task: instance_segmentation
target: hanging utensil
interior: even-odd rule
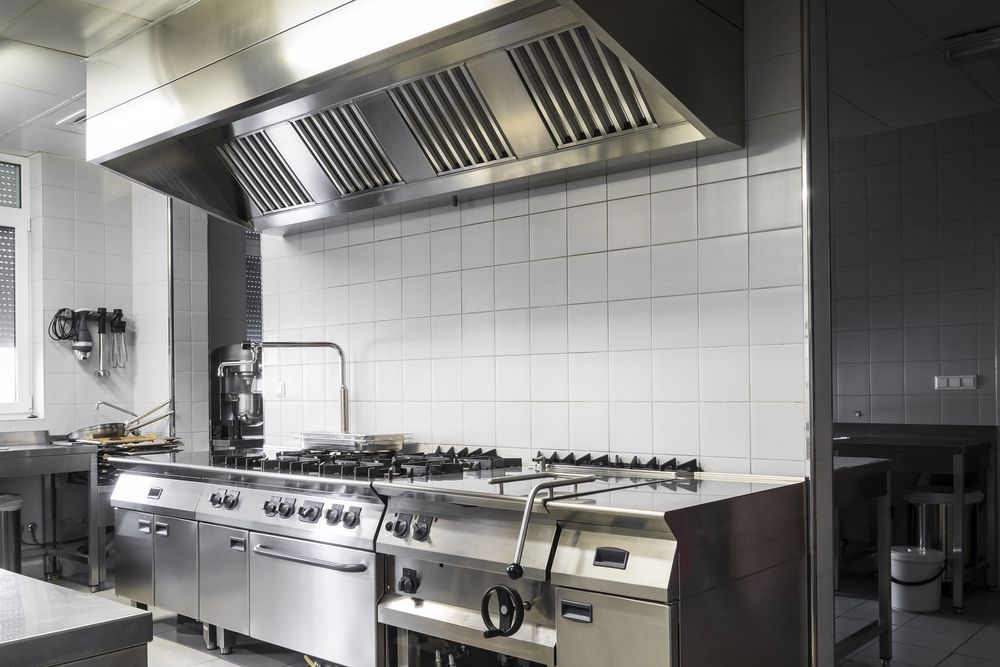
[[[95,377],[105,377],[110,375],[110,371],[105,368],[105,341],[107,330],[107,310],[103,307],[99,307],[97,316],[98,330],[99,364],[99,368],[93,372]]]
[[[121,309],[114,309],[110,322],[112,340],[111,361],[112,368],[122,369],[126,368],[128,361],[128,355],[125,337],[126,324]]]

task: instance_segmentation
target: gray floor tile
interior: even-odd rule
[[[906,625],[893,632],[893,641],[909,645],[939,650],[952,653],[962,645],[965,640],[964,636],[911,627]]]
[[[948,657],[938,667],[996,667],[1000,666],[1000,662],[991,660],[986,660],[978,658],[956,654]]]
[[[1000,661],[1000,640],[994,635],[981,633],[976,635],[960,646],[956,651],[957,654],[979,658]]]

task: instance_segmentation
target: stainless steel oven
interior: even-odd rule
[[[250,579],[250,636],[350,667],[368,667],[381,664],[376,636],[376,609],[381,579],[376,567],[376,555],[371,552],[251,532],[249,545]]]

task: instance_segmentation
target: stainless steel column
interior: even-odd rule
[[[99,499],[98,453],[91,453],[88,474],[88,582],[92,592],[99,591],[104,580],[105,569],[104,565],[105,547],[103,538],[105,530],[99,519],[100,514]]]
[[[0,495],[0,569],[21,573],[21,546],[20,541],[21,529],[20,525],[22,501],[21,496],[10,494]]]
[[[956,614],[961,614],[964,603],[965,563],[964,555],[966,506],[965,505],[965,456],[964,451],[953,455],[953,488],[954,496],[952,514],[953,519],[952,544],[946,545],[944,549],[952,567],[952,603]]]

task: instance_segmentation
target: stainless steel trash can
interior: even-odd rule
[[[20,527],[22,502],[21,496],[12,494],[0,494],[0,569],[21,573],[21,525]]]

